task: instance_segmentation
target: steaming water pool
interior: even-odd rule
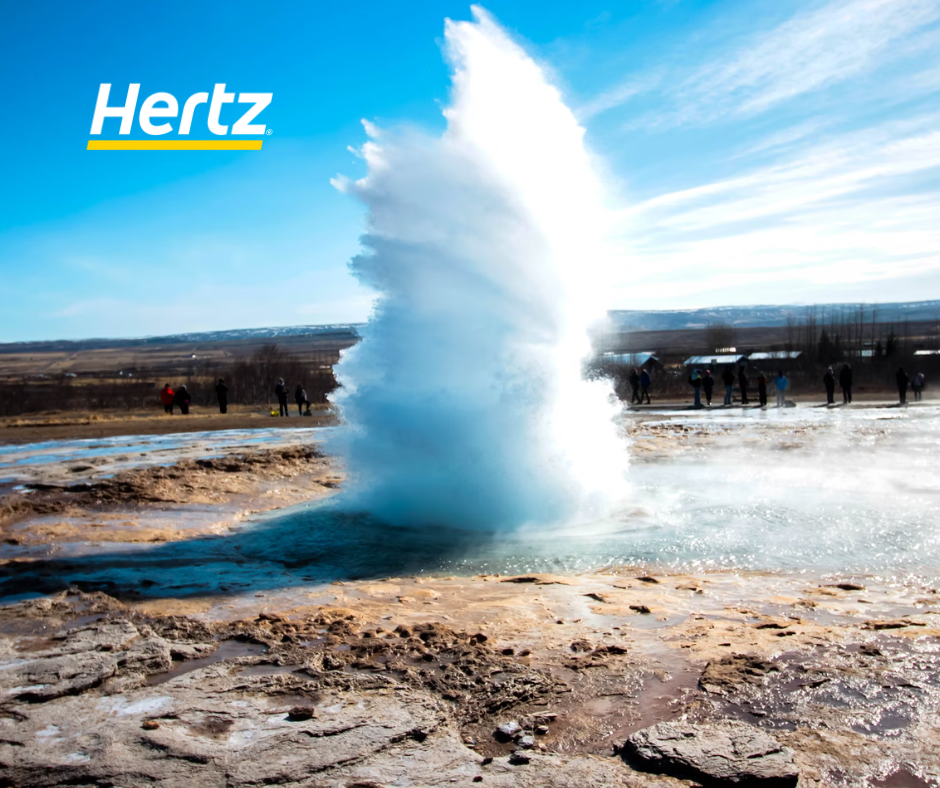
[[[612,519],[555,529],[528,529],[497,535],[446,530],[389,529],[366,518],[342,514],[343,498],[322,506],[295,510],[253,527],[261,540],[266,528],[290,527],[298,538],[291,552],[319,554],[318,564],[339,574],[365,576],[421,571],[459,574],[586,571],[609,565],[636,564],[693,571],[727,569],[876,575],[885,577],[936,576],[940,567],[940,473],[936,472],[940,443],[940,409],[933,406],[904,409],[721,411],[699,415],[650,413],[629,417],[634,444],[630,500]]]
[[[145,595],[175,596],[221,592],[242,593],[300,586],[332,580],[427,574],[584,572],[610,565],[634,565],[694,571],[733,569],[794,573],[872,575],[888,580],[916,577],[932,582],[940,572],[940,476],[935,469],[940,443],[940,408],[930,405],[903,409],[743,411],[648,413],[625,417],[632,444],[630,500],[610,519],[552,529],[527,529],[501,534],[441,528],[395,528],[353,511],[343,493],[322,504],[300,506],[257,517],[227,533],[163,544],[97,546],[42,568],[78,582],[143,589]]]

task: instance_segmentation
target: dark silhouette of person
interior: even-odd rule
[[[631,390],[631,405],[635,402],[639,405],[641,401],[639,393],[640,381],[640,377],[635,367],[631,369],[628,379]]]
[[[169,383],[166,383],[160,394],[160,398],[163,405],[165,413],[172,415],[173,411],[174,398],[175,394],[171,388]]]
[[[221,415],[227,413],[227,408],[228,388],[223,379],[219,377],[215,390]]]
[[[702,381],[702,386],[705,397],[706,403],[709,407],[711,404],[712,396],[715,380],[712,376],[710,369],[706,369]]]
[[[827,370],[824,376],[823,381],[826,390],[827,398],[827,405],[834,404],[834,399],[835,385],[836,383],[834,374],[831,365]]]
[[[738,380],[741,392],[741,397],[742,405],[746,405],[749,404],[747,394],[749,381],[746,374],[745,365],[742,364],[739,369]]]
[[[921,372],[917,372],[911,381],[911,389],[914,394],[914,401],[921,401],[922,397],[922,391],[925,381],[925,375]]]
[[[180,408],[181,414],[188,415],[191,398],[189,393],[185,385],[181,385],[176,391],[174,397],[174,404]]]
[[[767,406],[767,379],[764,373],[760,370],[757,377],[759,403],[762,408]]]
[[[733,390],[735,379],[734,373],[732,367],[726,367],[722,374],[722,379],[725,386],[724,406],[730,406],[733,402]]]
[[[306,392],[303,388],[302,384],[298,383],[296,387],[294,397],[298,407],[299,415],[303,415],[304,410],[304,406],[306,406],[308,413],[310,404],[307,398]]]
[[[275,393],[279,406],[279,416],[286,417],[289,415],[288,410],[288,391],[283,378],[279,378],[275,387]]]
[[[853,382],[852,371],[848,363],[845,363],[842,368],[839,374],[839,384],[842,390],[844,404],[851,404],[852,400],[852,388]]]
[[[909,380],[908,375],[904,372],[903,368],[899,368],[896,374],[896,381],[899,394],[899,400],[901,404],[906,404],[906,396]]]
[[[693,387],[694,393],[694,408],[699,409],[702,407],[701,400],[702,377],[699,369],[695,369],[690,375],[688,379],[689,384]]]
[[[640,376],[641,396],[639,405],[645,396],[647,404],[651,404],[649,391],[651,384],[651,377],[647,369],[643,369]]]

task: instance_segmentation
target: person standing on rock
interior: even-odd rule
[[[852,400],[852,387],[853,381],[852,372],[849,363],[844,363],[839,375],[839,383],[843,393],[843,398],[844,404],[851,404]]]
[[[182,415],[188,415],[191,398],[186,386],[182,384],[175,393],[174,398],[174,404],[178,406]]]
[[[742,364],[739,369],[738,380],[741,392],[741,399],[742,405],[749,405],[748,400],[747,393],[749,382],[746,373],[745,365]]]
[[[689,384],[693,387],[694,393],[694,408],[698,409],[702,408],[700,395],[701,391],[702,381],[700,370],[696,369],[691,373],[688,379]]]
[[[835,378],[831,365],[827,370],[824,376],[823,381],[826,390],[827,400],[827,405],[831,405],[834,404]]]
[[[638,404],[642,404],[643,398],[645,397],[647,404],[651,404],[649,391],[651,386],[651,377],[647,369],[643,369],[640,378],[641,393],[640,400]]]
[[[707,406],[711,406],[712,395],[715,381],[711,373],[711,369],[706,369],[702,381],[702,386]]]
[[[641,401],[639,392],[640,384],[640,377],[635,367],[631,369],[628,379],[631,390],[631,404],[635,403],[639,405]]]
[[[782,371],[778,371],[775,381],[776,393],[776,403],[778,408],[785,407],[786,403],[785,393],[788,386],[788,380],[784,375]]]
[[[914,394],[914,401],[921,401],[922,397],[922,390],[924,386],[925,378],[924,374],[918,371],[915,375],[911,383],[911,388]]]
[[[283,378],[279,378],[274,390],[279,406],[279,417],[288,417],[288,392]]]
[[[228,388],[223,379],[219,377],[215,390],[220,411],[221,414],[227,414],[227,406]]]
[[[175,393],[170,387],[170,383],[166,383],[160,394],[161,403],[163,404],[165,413],[171,415],[173,414],[173,406]]]
[[[906,396],[909,380],[908,375],[904,372],[903,368],[899,368],[896,374],[896,382],[898,390],[900,404],[906,404]]]
[[[725,386],[724,406],[729,406],[733,404],[733,390],[735,379],[734,373],[731,367],[726,367],[722,374],[722,379]]]
[[[765,374],[760,370],[757,377],[759,402],[761,409],[767,406],[767,379]]]

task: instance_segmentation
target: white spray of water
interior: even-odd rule
[[[367,252],[351,261],[353,275],[380,294],[362,342],[345,355],[337,371],[344,388],[337,398],[349,426],[339,448],[345,454],[356,504],[391,523],[497,529],[565,523],[601,515],[623,493],[626,447],[613,422],[617,411],[608,383],[583,381],[580,367],[589,350],[587,327],[602,314],[611,259],[605,243],[607,220],[603,193],[583,141],[584,132],[538,65],[481,9],[473,8],[474,22],[446,22],[446,53],[453,69],[453,104],[444,112],[448,128],[440,138],[412,132],[387,133],[365,124],[370,140],[362,148],[369,175],[354,183],[340,179],[334,185],[366,202],[370,224],[362,242]]]

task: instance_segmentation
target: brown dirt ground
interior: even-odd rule
[[[130,435],[148,435],[259,428],[309,428],[335,424],[337,420],[335,413],[325,406],[314,407],[312,417],[299,417],[294,408],[287,419],[272,417],[268,411],[246,406],[232,406],[229,413],[224,415],[207,408],[193,408],[188,416],[177,414],[172,416],[152,411],[97,411],[41,413],[18,417],[0,418],[0,444],[21,444],[54,440],[94,439]]]

